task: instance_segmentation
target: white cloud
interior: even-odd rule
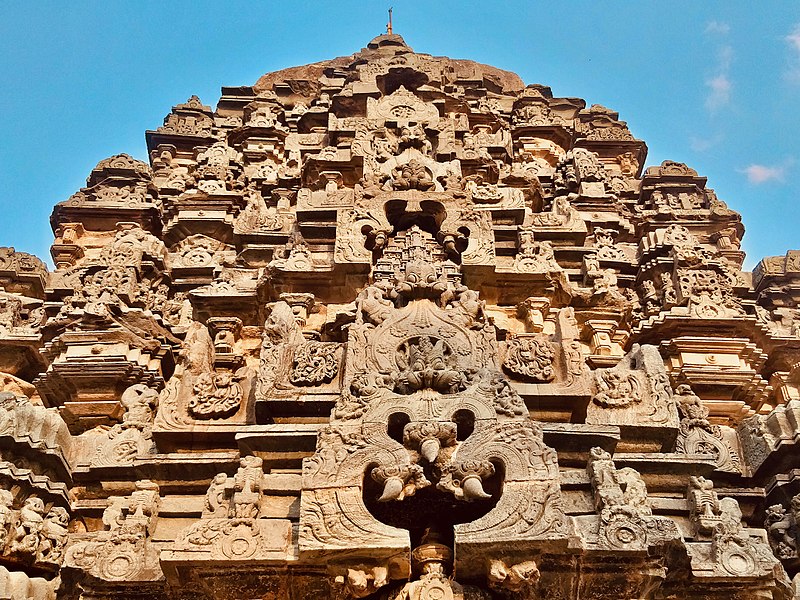
[[[724,45],[719,48],[717,55],[718,55],[718,66],[721,71],[727,72],[730,68],[733,58],[734,53],[733,48],[729,45]]]
[[[784,37],[784,41],[789,45],[789,54],[787,68],[783,75],[788,82],[795,84],[800,84],[800,24],[796,24],[791,33]]]
[[[731,95],[732,83],[726,73],[721,73],[710,79],[706,80],[706,86],[710,89],[704,105],[712,112],[715,112],[721,108],[729,104]]]
[[[796,51],[800,52],[800,24],[797,24],[791,33],[785,37],[785,41],[791,45]]]
[[[705,31],[706,34],[710,34],[727,35],[730,31],[730,27],[728,23],[716,21],[712,21],[707,24]]]
[[[704,33],[710,38],[715,38],[717,43],[716,54],[716,62],[713,67],[712,74],[706,79],[705,84],[707,91],[705,106],[712,114],[730,104],[733,86],[730,75],[730,71],[734,56],[734,51],[731,45],[722,42],[720,38],[724,38],[729,34],[731,29],[729,24],[721,21],[712,21],[707,24]]]
[[[758,185],[774,181],[783,181],[787,169],[787,165],[777,166],[769,166],[756,164],[752,164],[739,171],[745,174],[748,180],[751,184]]]
[[[718,144],[723,140],[723,136],[719,134],[715,134],[715,135],[708,137],[690,136],[690,146],[693,151],[702,153],[710,149]]]

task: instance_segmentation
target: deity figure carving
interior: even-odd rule
[[[790,559],[797,558],[797,525],[791,512],[787,512],[785,508],[779,504],[768,506],[766,513],[764,527],[769,536],[769,542],[776,557],[780,559]]]
[[[445,393],[454,393],[463,387],[463,375],[455,368],[456,364],[453,354],[453,350],[444,340],[432,338],[428,336],[421,336],[404,342],[396,349],[396,361],[399,369],[396,387],[397,391],[405,394],[428,388]]]
[[[34,557],[40,544],[42,532],[44,525],[45,505],[42,499],[35,496],[31,496],[25,500],[18,516],[16,523],[12,525],[9,537],[8,553]]]
[[[554,251],[551,244],[545,241],[539,242],[534,240],[534,234],[532,229],[520,228],[518,232],[518,252],[515,258],[513,269],[524,273],[528,272],[541,273],[562,270],[555,259]]]
[[[62,507],[55,506],[50,509],[45,517],[41,532],[41,540],[37,549],[37,554],[36,558],[37,562],[60,565],[63,559],[68,534],[69,514],[66,509]]]
[[[595,447],[590,450],[587,468],[594,494],[595,506],[599,513],[599,546],[615,548],[643,549],[650,545],[680,538],[674,522],[667,518],[653,516],[648,497],[647,488],[639,473],[631,468],[617,469],[609,453],[601,448]]]

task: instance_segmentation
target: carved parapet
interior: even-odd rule
[[[259,320],[258,286],[260,282],[256,278],[256,274],[252,270],[223,267],[221,275],[210,284],[197,287],[187,293],[188,298],[194,311],[194,318],[204,322],[213,317],[229,317],[233,312],[247,326],[255,326]]]
[[[55,408],[47,409],[37,402],[33,402],[26,397],[4,392],[0,394],[0,459],[8,462],[7,466],[14,464],[23,469],[29,469],[46,488],[56,493],[52,487],[58,481],[71,481],[71,460],[76,445],[65,424]]]
[[[164,119],[164,124],[155,131],[145,131],[148,149],[150,153],[160,145],[171,145],[180,150],[191,152],[196,145],[212,144],[215,140],[212,136],[213,121],[211,107],[202,104],[196,96],[192,96],[185,102],[172,107],[172,111]]]
[[[652,444],[656,447],[670,447],[674,441],[678,427],[678,416],[670,383],[657,348],[647,345],[641,346],[635,345],[616,367],[595,370],[595,392],[587,409],[586,423],[615,424],[621,427],[624,438]]]
[[[764,540],[763,530],[756,530],[752,537],[745,529],[740,536],[720,536],[710,543],[685,542],[691,560],[693,577],[700,579],[709,578],[715,579],[728,578],[737,583],[744,579],[756,579],[767,583],[774,578],[781,581],[782,575],[779,561],[773,556],[769,546]]]
[[[677,247],[677,254],[692,252],[701,252],[702,248],[697,237],[686,226],[673,224],[666,227],[654,229],[650,231],[640,240],[639,247],[639,252],[643,259],[649,259],[652,255],[660,253],[667,253],[671,250]]]
[[[553,199],[550,211],[532,214],[531,222],[535,235],[541,239],[560,238],[566,237],[582,243],[587,233],[587,227],[579,211],[572,207],[568,196],[559,196]]]
[[[58,590],[61,584],[60,578],[49,579],[38,576],[31,576],[22,571],[10,570],[4,566],[0,565],[0,598],[11,600],[28,600],[33,597],[39,600],[56,600]]]
[[[152,171],[148,165],[125,154],[119,154],[100,161],[87,180],[87,187],[82,188],[68,199],[56,205],[50,218],[51,224],[54,230],[66,223],[80,223],[86,231],[113,231],[117,222],[124,221],[137,223],[144,229],[150,231],[158,230],[160,225],[160,208],[156,201],[152,187]]]
[[[173,543],[163,548],[160,555],[161,566],[168,579],[176,583],[183,580],[196,569],[200,570],[215,567],[224,567],[245,560],[264,566],[275,564],[282,565],[296,559],[292,542],[292,526],[288,519],[268,518],[267,498],[263,494],[266,487],[262,460],[254,456],[245,456],[240,461],[240,467],[232,478],[223,473],[214,477],[207,492],[202,518],[181,532]]]
[[[597,517],[576,519],[576,525],[583,538],[583,542],[589,550],[610,550],[637,553],[644,553],[655,547],[678,542],[680,535],[676,525],[670,518],[653,516],[645,484],[638,472],[629,467],[617,469],[609,453],[596,446],[590,452],[587,468],[592,487]]]
[[[756,290],[763,298],[768,299],[778,293],[785,294],[794,289],[783,287],[800,277],[800,250],[790,250],[783,256],[767,257],[761,260],[753,271],[753,283]]]
[[[271,199],[264,199],[261,194],[252,193],[247,196],[247,203],[245,207],[237,216],[234,223],[234,233],[245,237],[247,245],[252,244],[256,247],[247,254],[261,262],[268,260],[259,250],[260,243],[270,243],[277,239],[285,240],[296,225],[296,217],[288,208],[288,201],[284,203],[276,191]]]
[[[174,197],[166,197],[163,205],[164,233],[164,241],[171,246],[184,238],[183,231],[191,231],[217,239],[225,243],[231,243],[235,217],[245,208],[247,202],[242,192],[224,189],[224,184],[220,183],[221,188],[204,191],[193,190]]]
[[[195,569],[203,569],[213,567],[221,567],[247,559],[248,564],[263,566],[276,565],[285,565],[287,561],[294,559],[291,542],[291,521],[284,519],[230,519],[208,518],[200,521],[189,529],[181,533],[175,543],[164,548],[160,554],[160,564],[168,580],[180,581]]]
[[[67,571],[78,570],[84,576],[89,576],[104,582],[125,582],[133,584],[156,581],[164,578],[158,562],[159,543],[154,542],[152,538],[158,518],[158,511],[160,500],[158,486],[150,481],[143,480],[136,482],[136,490],[128,497],[110,497],[103,516],[104,530],[85,533],[70,533],[63,569]]]
[[[744,460],[752,475],[760,471],[772,471],[779,467],[793,453],[800,429],[800,401],[791,401],[784,405],[778,406],[766,415],[755,415],[742,420],[737,429],[742,448]]]
[[[4,489],[11,489],[17,487],[45,500],[47,505],[54,504],[68,506],[70,501],[69,494],[69,487],[66,483],[55,478],[53,471],[43,468],[41,463],[32,460],[28,460],[28,467],[19,467],[10,461],[3,459],[0,463],[0,483]],[[18,458],[17,462],[21,462]]]
[[[13,247],[0,247],[0,281],[5,291],[38,298],[43,297],[48,271],[46,265],[38,258],[28,253],[16,251]]]
[[[72,440],[63,420],[55,408],[46,408],[39,403],[32,402],[29,398],[6,392],[0,392],[0,438],[7,438],[9,443],[23,443],[29,448],[40,449],[45,452],[59,451],[64,456],[68,456]]]
[[[685,543],[691,560],[692,576],[699,578],[747,578],[768,580],[780,573],[780,563],[773,555],[767,542],[764,530],[746,529],[741,524],[742,514],[737,501],[732,498],[719,498],[713,488],[713,483],[701,477],[691,477],[688,494],[691,522],[694,530],[693,541]]]

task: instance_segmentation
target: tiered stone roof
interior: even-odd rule
[[[564,97],[492,66],[413,52],[399,35],[387,33],[350,56],[266,74],[252,87],[225,88],[215,109],[192,97],[146,134],[149,164],[123,154],[101,160],[81,188],[52,211],[54,272],[32,255],[0,249],[0,599],[205,598],[627,598],[794,598],[792,579],[799,569],[800,456],[793,448],[800,434],[800,250],[762,260],[753,272],[742,271],[742,221],[692,167],[671,161],[645,168],[647,147],[611,109]]]

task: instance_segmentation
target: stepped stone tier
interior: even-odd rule
[[[385,34],[354,55],[265,75],[252,87],[225,88],[215,110],[192,96],[146,135],[150,164],[120,154],[98,162],[82,188],[52,211],[54,272],[32,255],[0,248],[0,599],[14,600],[375,598],[388,600],[525,599],[795,599],[793,580],[800,568],[800,250],[762,260],[753,272],[742,271],[742,223],[694,169],[675,161],[644,168],[647,148],[612,110],[524,83],[513,74],[476,63],[414,53],[397,34]]]

